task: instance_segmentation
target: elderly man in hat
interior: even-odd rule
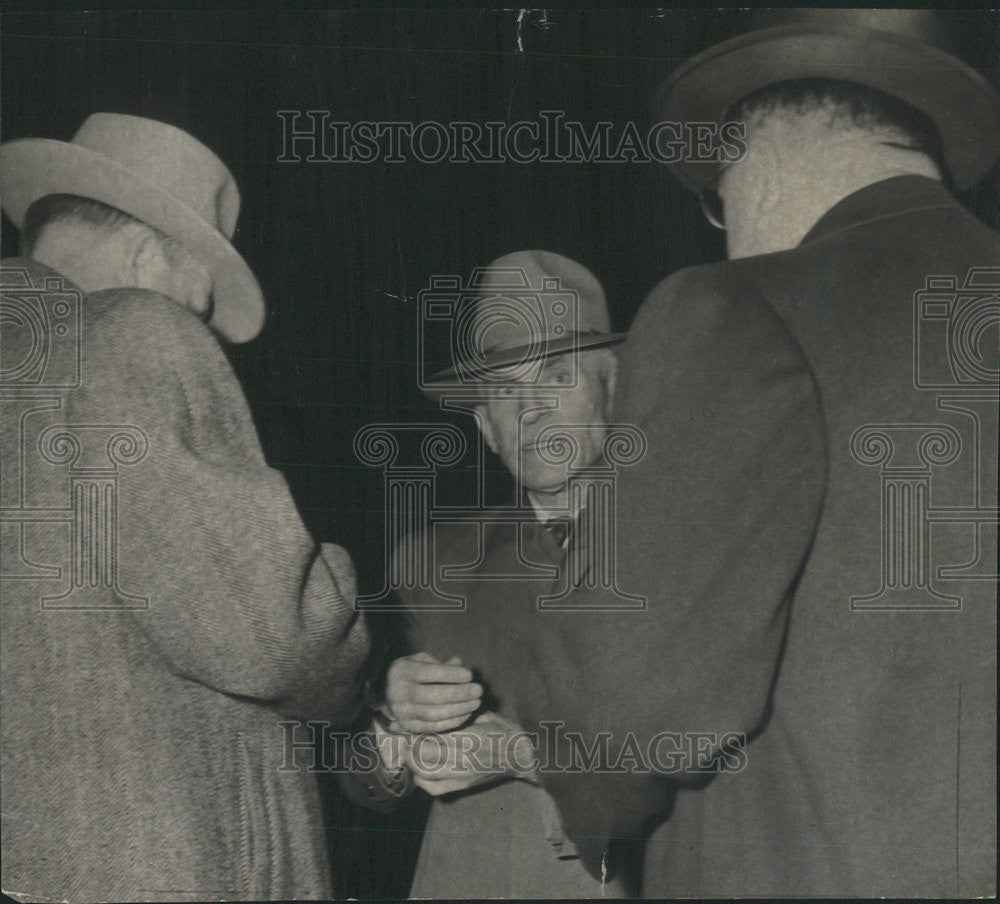
[[[234,177],[211,151],[180,129],[147,119],[101,112],[88,118],[70,142],[25,138],[0,146],[0,186],[4,211],[19,229],[23,257],[3,261],[4,396],[2,693],[3,877],[6,892],[35,900],[101,901],[320,898],[331,894],[322,818],[314,776],[283,763],[285,736],[279,723],[289,715],[345,723],[360,706],[358,673],[368,649],[368,635],[353,606],[354,572],[343,548],[315,543],[304,528],[283,477],[266,465],[247,404],[214,333],[234,343],[249,340],[262,328],[265,306],[256,280],[231,243],[240,203]]]
[[[669,122],[741,122],[747,129],[747,153],[736,162],[678,161],[672,171],[702,195],[710,217],[725,228],[730,261],[674,274],[655,289],[640,310],[623,350],[616,417],[656,429],[658,403],[689,419],[681,428],[706,438],[704,480],[731,474],[695,408],[672,389],[694,363],[677,342],[678,332],[707,335],[731,356],[706,381],[705,415],[723,436],[732,417],[751,437],[764,411],[756,403],[741,412],[725,404],[734,387],[782,377],[777,336],[745,355],[759,325],[775,315],[792,336],[818,389],[829,474],[821,516],[809,550],[815,507],[775,506],[769,517],[796,529],[760,547],[744,526],[767,527],[754,513],[778,488],[766,459],[750,463],[745,484],[730,499],[731,526],[703,539],[717,555],[691,552],[699,575],[688,574],[671,550],[685,527],[713,521],[716,487],[703,483],[705,506],[682,506],[692,475],[668,466],[646,484],[663,509],[630,528],[633,510],[620,508],[625,555],[632,529],[653,538],[645,549],[665,564],[658,581],[650,568],[650,608],[668,615],[670,634],[650,634],[649,618],[620,618],[617,629],[634,653],[610,663],[615,675],[658,673],[665,695],[643,690],[641,705],[664,728],[678,730],[741,726],[751,737],[742,768],[699,785],[678,774],[671,815],[647,845],[643,893],[654,897],[969,897],[995,894],[997,298],[1000,242],[949,190],[972,188],[1000,153],[1000,102],[990,84],[942,46],[930,11],[772,10],[749,32],[696,55],[669,78],[657,93],[656,118]],[[601,813],[611,811],[609,833],[629,833],[657,809],[660,778],[608,780],[578,776],[552,788],[569,834],[601,834]],[[521,690],[523,724],[550,717],[603,729],[615,716],[603,708],[581,713],[565,675],[570,656],[537,655]],[[587,624],[547,619],[528,640],[534,651],[576,650]],[[629,471],[619,479],[619,502],[631,499]],[[795,589],[790,621],[777,591]],[[787,465],[802,470],[810,450],[803,448]],[[745,315],[728,323],[715,315],[728,307]],[[609,706],[628,706],[635,695],[619,693]],[[783,580],[769,587],[759,579],[767,571]],[[738,439],[731,454],[744,457],[748,447]]]
[[[397,564],[431,541],[435,572],[473,562],[462,576],[435,580],[437,590],[465,600],[462,611],[440,611],[429,590],[407,586],[397,591],[407,610],[409,655],[395,659],[387,673],[382,727],[411,734],[411,757],[405,759],[419,786],[436,797],[426,829],[411,895],[420,898],[572,898],[629,895],[633,890],[622,877],[605,883],[589,875],[561,831],[555,807],[535,777],[536,753],[530,738],[518,733],[512,688],[523,665],[521,655],[539,617],[538,600],[553,584],[544,566],[566,572],[567,548],[578,545],[575,527],[586,516],[568,485],[572,471],[593,466],[602,458],[617,375],[617,361],[612,347],[625,337],[611,331],[604,293],[597,279],[584,266],[555,253],[533,250],[507,254],[479,272],[472,330],[474,348],[459,351],[456,366],[438,374],[424,390],[430,398],[471,401],[484,440],[517,482],[515,497],[509,505],[485,509],[456,522],[440,524],[432,537],[411,536],[396,554]],[[555,302],[543,317],[531,317],[526,309],[548,285]],[[552,455],[552,443],[571,442],[569,456]],[[480,706],[485,710],[469,725],[464,724]],[[510,289],[521,284],[525,295]]]

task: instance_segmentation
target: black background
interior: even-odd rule
[[[648,126],[647,103],[658,82],[687,57],[734,32],[733,10],[547,10],[519,15],[517,10],[371,10],[6,12],[2,21],[2,139],[38,136],[68,140],[90,112],[109,111],[162,119],[195,134],[230,166],[242,190],[243,207],[235,243],[260,278],[270,310],[262,336],[227,350],[250,402],[268,459],[285,473],[307,524],[317,537],[342,543],[352,553],[365,591],[381,586],[384,547],[382,476],[356,459],[351,438],[366,423],[461,421],[434,409],[417,390],[417,296],[434,275],[464,275],[509,251],[545,247],[588,265],[605,287],[615,329],[626,329],[643,297],[668,272],[724,257],[723,235],[704,223],[695,200],[654,163],[281,163],[282,127],[277,110],[329,110],[332,121],[538,120],[540,110],[559,110],[588,126],[598,121]],[[329,795],[336,894],[359,897],[406,895],[424,811],[418,800],[396,817],[377,817]],[[961,23],[976,44],[970,58],[1000,85],[999,14],[971,13]],[[1000,222],[1000,177],[996,173],[963,200],[989,224]],[[470,470],[459,468],[443,491],[457,500],[469,489]],[[15,232],[4,219],[3,255],[16,251]],[[490,491],[507,493],[506,476],[497,470]]]

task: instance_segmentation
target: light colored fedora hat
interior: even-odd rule
[[[231,342],[246,342],[258,334],[264,322],[265,308],[261,288],[245,261],[231,244],[240,206],[239,192],[233,176],[217,156],[189,134],[169,124],[145,118],[109,113],[94,113],[83,123],[70,142],[41,138],[17,139],[0,145],[0,203],[15,225],[21,229],[27,208],[35,201],[49,194],[72,194],[95,200],[124,211],[177,241],[210,272],[213,283],[213,326]]]
[[[559,254],[542,250],[528,250],[508,254],[473,272],[468,284],[473,294],[464,329],[460,324],[453,347],[455,365],[437,373],[421,388],[432,400],[460,388],[479,390],[508,378],[509,369],[530,365],[553,356],[613,345],[624,340],[626,333],[612,333],[604,290],[594,275],[584,266]]]
[[[951,37],[941,16],[929,9],[782,9],[757,10],[748,20],[749,31],[697,54],[674,71],[659,87],[652,104],[653,121],[721,123],[726,109],[734,102],[770,84],[794,79],[825,78],[858,83],[897,97],[931,117],[941,136],[945,161],[959,190],[969,188],[990,170],[1000,155],[1000,97],[984,76],[953,54]],[[676,176],[690,189],[697,192],[714,182],[721,164],[682,159],[669,165]]]

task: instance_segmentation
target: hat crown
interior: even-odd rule
[[[230,240],[234,234],[240,206],[240,195],[233,175],[215,154],[191,135],[169,124],[149,119],[121,114],[95,113],[88,117],[73,136],[72,143],[107,156],[140,178],[167,192]]]
[[[610,323],[605,296],[600,284],[589,270],[572,260],[552,252],[533,250],[505,255],[488,266],[474,271],[469,286],[476,291],[472,321],[472,343],[484,354],[569,338],[576,333],[610,333]]]
[[[961,41],[964,52],[984,42],[972,33],[970,20],[931,9],[808,9],[758,9],[743,16],[741,33],[696,54],[672,72],[656,92],[652,112],[654,121],[721,124],[733,103],[769,85],[792,80],[823,79],[855,83],[900,99],[929,117],[940,135],[944,161],[958,190],[969,188],[987,173],[1000,156],[1000,97],[992,84],[966,60],[955,45]],[[723,160],[717,153],[684,155],[667,163],[687,187],[698,192],[718,177]]]
[[[772,8],[755,10],[749,14],[746,20],[746,30],[751,31],[788,26],[803,26],[814,25],[826,28],[855,28],[892,33],[898,36],[932,45],[952,53],[956,52],[954,37],[944,26],[939,16],[931,9],[805,8]]]
[[[248,265],[231,243],[240,209],[240,196],[232,173],[211,150],[187,133],[167,123],[117,113],[94,113],[82,124],[70,142],[44,138],[22,138],[0,144],[0,198],[4,210],[19,229],[31,205],[50,194],[68,194],[95,200],[128,214],[180,243],[211,275],[214,304],[211,323],[221,335],[234,342],[245,342],[259,333],[265,318],[264,294]]]

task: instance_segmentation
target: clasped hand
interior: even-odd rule
[[[536,766],[535,749],[528,735],[513,723],[492,712],[479,713],[468,725],[464,725],[480,706],[483,690],[456,656],[444,664],[428,653],[422,652],[396,659],[389,668],[386,684],[386,701],[379,709],[387,724],[376,723],[376,733],[383,762],[390,771],[407,768],[412,771],[416,785],[435,796],[463,790],[506,777],[515,777],[533,780]]]

